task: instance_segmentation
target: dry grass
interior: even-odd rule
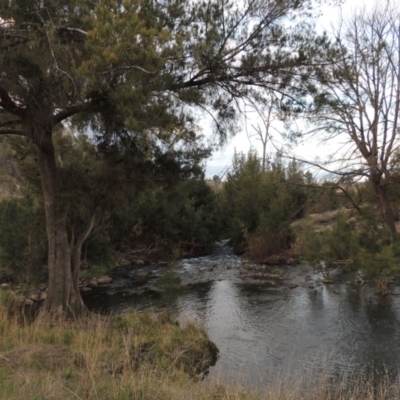
[[[294,382],[277,380],[268,387],[258,390],[220,383],[202,381],[195,378],[209,366],[215,356],[215,348],[210,344],[205,331],[191,324],[179,328],[167,315],[139,314],[135,313],[111,318],[94,318],[88,321],[50,326],[39,321],[29,325],[22,325],[8,314],[4,306],[0,308],[0,399],[14,400],[53,399],[87,399],[200,400],[204,399],[227,400],[302,400],[367,400],[400,399],[400,386],[385,378],[379,384],[361,376],[348,376],[333,385],[328,378],[315,381],[311,379],[299,379]]]

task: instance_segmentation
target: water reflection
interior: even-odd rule
[[[367,287],[344,285],[319,285],[312,289],[300,286],[292,290],[282,285],[277,287],[261,283],[244,283],[233,273],[218,281],[193,285],[169,297],[162,294],[159,298],[153,293],[146,296],[122,295],[117,291],[111,296],[102,298],[102,306],[112,310],[123,311],[132,307],[146,308],[167,306],[175,312],[179,320],[195,320],[205,326],[211,338],[219,346],[221,357],[216,366],[211,370],[209,379],[222,379],[229,382],[239,382],[255,385],[263,385],[279,376],[286,378],[308,375],[331,374],[333,378],[348,370],[364,371],[378,375],[387,369],[394,375],[400,364],[400,298],[394,296],[378,297]],[[184,263],[181,272],[195,274],[195,269],[204,262],[200,259]],[[230,265],[237,265],[241,262],[227,254]],[[223,263],[225,258],[214,258],[211,263]]]
[[[246,285],[228,281],[221,281],[202,288],[201,301],[193,292],[181,298],[180,312],[187,318],[195,318],[204,323],[211,337],[217,344],[221,351],[221,359],[211,372],[211,378],[222,378],[228,381],[244,380],[258,385],[275,378],[278,374],[283,376],[306,374],[311,370],[315,373],[338,375],[345,371],[363,370],[368,373],[382,374],[386,369],[396,374],[400,361],[400,339],[399,302],[397,298],[375,296],[369,288],[355,289],[347,286],[333,287],[322,286],[314,290],[302,288],[280,292],[272,292],[262,285]]]

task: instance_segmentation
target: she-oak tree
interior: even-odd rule
[[[53,138],[55,127],[66,122],[90,125],[101,137],[124,130],[143,135],[155,135],[174,126],[188,127],[193,120],[196,107],[212,115],[216,130],[223,135],[233,128],[240,101],[262,102],[266,92],[278,93],[286,98],[286,107],[298,108],[306,94],[313,90],[313,75],[323,64],[329,45],[327,38],[315,36],[308,22],[311,0],[247,0],[237,3],[231,0],[189,1],[179,0],[11,0],[0,3],[0,135],[21,135],[34,144],[37,150],[37,161],[44,199],[48,248],[49,288],[44,310],[53,318],[78,317],[88,314],[80,295],[78,281],[80,264],[79,255],[82,245],[92,230],[95,216],[91,218],[79,236],[72,238],[66,227],[66,210],[59,199],[59,189]]]

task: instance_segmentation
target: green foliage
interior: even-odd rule
[[[399,241],[392,241],[388,232],[382,229],[379,217],[373,208],[364,207],[362,214],[359,219],[357,227],[359,250],[353,257],[355,265],[363,271],[367,277],[382,276],[389,276],[400,271],[400,258],[399,249],[400,245]]]
[[[106,263],[99,263],[91,262],[88,268],[82,270],[80,276],[84,279],[101,276],[106,274],[109,270],[110,268],[110,264]]]
[[[245,7],[232,0],[214,0],[207,2],[132,0],[54,0],[38,1],[17,0],[0,2],[0,17],[7,23],[0,26],[0,134],[24,136],[28,141],[21,144],[18,154],[25,156],[24,147],[27,151],[27,180],[31,186],[29,193],[44,192],[50,254],[67,254],[67,248],[71,249],[72,259],[49,256],[48,267],[52,272],[76,266],[83,243],[97,230],[129,226],[121,215],[127,215],[131,230],[141,221],[148,232],[165,240],[185,246],[208,246],[216,234],[214,197],[198,182],[202,161],[210,151],[200,144],[195,109],[210,113],[220,140],[235,132],[239,100],[262,102],[265,88],[268,93],[274,88],[287,97],[283,101],[286,110],[297,110],[314,88],[314,66],[321,62],[330,46],[326,36],[316,37],[311,25],[303,21],[311,16],[312,0],[279,0],[251,2]],[[86,139],[55,135],[63,122],[88,131],[97,139],[95,146]],[[91,238],[87,249],[107,247],[107,233],[97,243]],[[166,179],[160,187],[141,185],[149,179]],[[51,286],[61,288],[62,282],[51,272]],[[57,300],[49,295],[47,305],[51,308]],[[110,242],[121,233],[108,233]],[[69,299],[63,299],[62,306],[69,309]],[[177,184],[182,178],[189,181],[178,188]],[[122,212],[113,211],[122,204]],[[289,18],[292,23],[281,28]],[[36,155],[28,148],[33,144]],[[40,167],[38,177],[36,159]]]
[[[54,137],[60,187],[59,206],[65,211],[69,239],[71,244],[85,228],[91,215],[96,215],[93,231],[82,247],[82,258],[88,268],[81,276],[102,275],[114,262],[114,251],[144,243],[150,245],[160,241],[172,255],[195,254],[209,250],[219,235],[217,202],[215,194],[203,180],[201,162],[209,153],[209,149],[193,143],[197,135],[190,138],[175,138],[166,150],[153,143],[150,155],[144,155],[137,149],[127,150],[117,143],[104,147],[94,145],[85,135],[76,136],[68,131],[59,131]],[[12,140],[7,148],[3,148],[7,160],[18,173],[18,182],[25,197],[12,199],[1,204],[1,259],[6,273],[19,281],[23,280],[42,279],[46,248],[44,221],[41,208],[41,186],[37,170],[35,153],[26,140],[17,138]],[[22,161],[13,155],[25,153],[25,157]],[[140,221],[139,231],[132,228]],[[28,252],[38,247],[34,254]]]
[[[113,223],[117,230],[114,234],[113,241],[125,243],[129,246],[139,242],[150,243],[157,241],[166,243],[169,248],[176,251],[195,254],[210,249],[214,242],[219,236],[220,231],[218,209],[215,195],[209,186],[201,179],[191,179],[178,182],[171,186],[155,185],[145,188],[137,194],[136,202],[131,204],[127,209],[120,213],[116,212],[113,216]]]
[[[322,230],[316,231],[311,225],[303,224],[298,231],[298,244],[301,248],[303,256],[313,264],[318,264],[323,260],[328,269],[339,263],[347,270],[361,270],[366,278],[381,277],[389,276],[399,272],[400,268],[400,242],[392,242],[387,234],[379,223],[379,219],[372,209],[362,208],[362,214],[350,219],[345,215],[340,216],[337,220]]]
[[[298,232],[300,245],[303,256],[313,264],[317,264],[323,260],[328,268],[332,267],[334,262],[341,261],[349,261],[358,250],[359,245],[355,233],[355,224],[352,222],[348,222],[345,215],[339,217],[333,225],[316,232],[312,226],[305,224],[302,226],[300,232]]]
[[[313,1],[309,0],[271,1],[252,2],[247,8],[233,1],[214,0],[210,3],[175,0],[162,3],[146,0],[110,1],[74,0],[68,1],[48,0],[44,3],[19,0],[0,3],[0,16],[13,22],[12,26],[2,27],[0,31],[1,46],[0,59],[3,93],[10,93],[12,98],[17,98],[21,109],[27,107],[36,120],[52,118],[54,110],[68,112],[67,116],[62,115],[57,122],[75,115],[74,122],[82,125],[89,124],[100,137],[121,133],[142,133],[144,138],[162,130],[179,127],[188,134],[194,128],[192,111],[182,105],[199,106],[213,114],[214,127],[222,139],[237,129],[236,118],[238,113],[234,98],[250,98],[259,103],[264,97],[263,87],[269,93],[273,87],[279,88],[279,93],[287,95],[283,102],[285,110],[299,110],[300,100],[306,101],[308,91],[315,91],[312,76],[317,66],[332,49],[327,36],[316,37],[312,24],[304,21],[312,18]],[[8,117],[18,116],[17,122],[26,127],[33,119],[22,117],[9,102],[1,103]],[[289,25],[281,26],[289,19],[293,22]]]
[[[36,204],[31,196],[27,195],[21,198],[14,198],[0,202],[0,257],[1,271],[13,279],[29,283],[41,281],[46,277],[46,271],[44,267],[46,256],[46,239],[42,211],[39,204]]]
[[[278,154],[270,169],[263,171],[260,161],[254,152],[250,152],[247,156],[243,154],[235,154],[233,161],[232,170],[229,174],[223,189],[223,204],[228,235],[236,243],[242,243],[245,239],[250,246],[250,250],[262,247],[266,256],[278,253],[288,248],[292,240],[292,235],[289,223],[303,215],[306,196],[303,187],[304,177],[298,166],[293,161],[286,169],[279,154]],[[257,258],[261,257],[260,251],[256,251],[258,254]],[[259,238],[269,238],[261,240]]]
[[[12,154],[12,149],[8,139],[0,137],[0,200],[8,199],[11,196],[19,193],[17,180],[18,178],[18,171],[15,165]]]

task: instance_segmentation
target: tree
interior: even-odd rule
[[[321,93],[317,100],[317,109],[311,120],[318,124],[318,129],[328,133],[328,139],[340,136],[345,137],[351,146],[339,175],[349,178],[360,177],[367,177],[379,202],[384,222],[392,240],[397,238],[394,211],[387,194],[387,186],[391,184],[392,171],[395,166],[395,156],[399,148],[400,88],[400,11],[389,0],[381,6],[376,6],[372,12],[368,12],[364,9],[354,15],[348,23],[343,23],[336,35],[336,39],[341,45],[341,54],[336,63],[324,69],[320,76]]]
[[[53,133],[59,124],[73,123],[80,128],[90,125],[97,138],[108,145],[118,138],[129,145],[134,134],[145,150],[147,140],[176,133],[192,135],[195,129],[193,106],[199,107],[212,115],[217,130],[222,136],[234,128],[238,101],[247,97],[260,102],[264,91],[277,91],[286,95],[287,107],[300,107],[302,99],[312,85],[310,77],[329,49],[327,37],[315,37],[309,25],[299,20],[308,13],[310,1],[250,0],[240,4],[227,0],[204,2],[137,0],[116,1],[112,0],[47,0],[43,1],[13,0],[0,4],[0,13],[3,23],[0,28],[0,135],[22,135],[35,145],[44,201],[48,247],[49,288],[44,310],[53,317],[78,317],[88,313],[79,293],[78,276],[80,262],[75,262],[70,246],[71,238],[66,228],[67,212],[60,198],[59,179],[53,142]],[[78,242],[82,243],[92,231],[95,218],[93,214],[87,221]]]
[[[267,146],[272,140],[272,130],[277,130],[273,125],[279,118],[279,110],[280,108],[278,99],[272,96],[267,103],[260,110],[259,107],[254,107],[257,113],[260,118],[262,126],[260,126],[260,123],[254,124],[250,124],[255,132],[249,136],[249,138],[254,137],[261,142],[262,146],[262,170],[265,171],[268,167],[268,161]]]
[[[293,161],[286,166],[282,161],[281,154],[277,153],[269,169],[264,172],[261,161],[255,152],[250,152],[246,155],[235,153],[232,167],[222,191],[222,195],[226,217],[229,237],[240,247],[249,247],[250,256],[260,261],[264,260],[268,257],[281,253],[288,249],[292,239],[290,224],[297,218],[301,218],[307,198],[304,188],[304,175],[297,164]]]

